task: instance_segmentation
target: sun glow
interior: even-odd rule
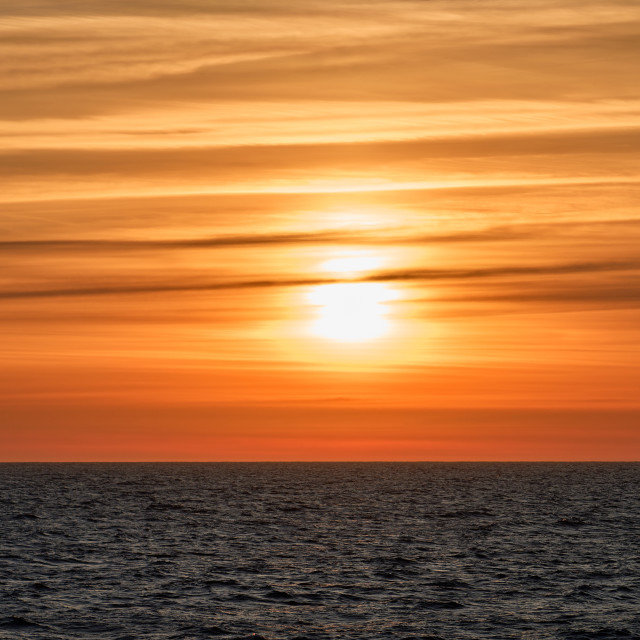
[[[358,276],[363,272],[379,269],[383,265],[383,260],[381,256],[372,254],[368,252],[354,251],[346,252],[323,262],[319,267],[324,271],[337,274],[344,278],[350,278]]]
[[[314,335],[329,339],[347,342],[360,342],[380,337],[388,333],[390,327],[388,303],[398,298],[397,293],[384,283],[354,282],[322,285],[315,287],[308,295],[308,299],[311,304],[318,307],[318,316],[312,327]]]

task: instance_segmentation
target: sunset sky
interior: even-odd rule
[[[0,461],[132,460],[640,460],[640,4],[635,0],[306,0],[299,2],[272,0],[0,0]]]

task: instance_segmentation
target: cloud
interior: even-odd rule
[[[191,15],[219,15],[230,14],[245,15],[264,14],[273,15],[286,14],[329,13],[333,11],[354,11],[386,4],[385,0],[347,0],[333,1],[307,0],[303,9],[283,0],[269,0],[258,3],[253,0],[181,0],[178,4],[172,0],[137,0],[133,3],[129,0],[85,0],[80,3],[74,0],[23,0],[19,3],[3,5],[0,11],[0,15],[9,16],[45,16],[49,15],[84,16],[117,16],[128,15],[152,17],[157,16],[183,17]]]
[[[329,229],[316,232],[231,235],[174,239],[76,239],[72,238],[0,240],[0,252],[33,252],[40,255],[48,251],[125,251],[203,249],[276,245],[320,244],[348,244],[379,245],[421,244],[428,245],[456,243],[496,242],[539,238],[565,232],[587,231],[590,235],[594,230],[601,234],[611,230],[617,234],[626,229],[625,239],[640,229],[640,219],[621,219],[615,220],[569,221],[549,223],[527,223],[491,226],[483,228],[442,233],[419,233],[399,227],[365,232],[352,232],[341,229]]]
[[[68,250],[91,251],[100,250],[114,251],[173,249],[236,247],[249,246],[318,243],[328,242],[333,243],[342,241],[351,242],[358,236],[329,231],[329,232],[234,235],[205,238],[166,240],[101,240],[97,239],[81,240],[73,239],[0,241],[0,250],[23,252],[27,251]]]
[[[193,283],[161,283],[105,286],[79,285],[74,287],[33,290],[0,291],[0,299],[27,299],[166,293],[191,292],[312,286],[342,282],[405,282],[470,281],[486,279],[535,276],[558,276],[576,274],[586,274],[640,269],[640,260],[623,261],[581,262],[561,264],[530,266],[510,266],[469,269],[417,269],[381,271],[356,280],[316,278],[235,279]]]
[[[548,289],[532,287],[528,287],[526,291],[521,291],[506,293],[494,293],[463,295],[454,300],[469,302],[524,302],[533,303],[556,302],[565,303],[582,302],[586,303],[597,302],[627,302],[636,303],[640,302],[640,288],[633,283],[621,284],[607,284],[603,287],[601,283],[578,286],[574,283],[572,286],[558,287]],[[451,301],[455,299],[443,297],[437,300],[444,301]]]
[[[533,266],[506,266],[486,268],[466,269],[420,269],[389,271],[380,272],[367,277],[364,281],[374,282],[385,281],[427,281],[450,280],[472,280],[489,278],[519,276],[554,275],[560,275],[590,273],[625,270],[634,270],[640,268],[640,260],[638,261],[586,262]]]
[[[0,112],[6,119],[80,118],[96,114],[139,111],[165,104],[192,102],[219,104],[229,101],[403,101],[429,103],[488,100],[576,101],[637,98],[638,24],[632,3],[622,2],[588,8],[567,1],[557,8],[544,1],[514,7],[504,2],[412,2],[383,2],[305,2],[303,10],[283,2],[141,2],[23,2],[3,7],[9,23],[0,65],[0,83],[3,87]]]
[[[522,163],[519,168],[541,169],[538,160],[532,166],[530,158],[545,155],[562,163],[564,157],[580,155],[580,169],[590,168],[589,153],[599,157],[592,170],[602,173],[602,154],[633,157],[640,145],[640,127],[603,130],[497,134],[376,142],[317,144],[248,145],[243,146],[170,148],[132,150],[82,149],[37,149],[0,152],[0,176],[13,177],[117,175],[164,178],[168,176],[191,178],[206,176],[211,179],[213,170],[217,178],[228,176],[251,177],[285,171],[295,171],[298,176],[306,170],[324,168],[333,172],[344,170],[373,172],[410,163],[414,166],[441,168],[445,161],[466,159],[479,173],[478,158],[508,159],[508,167],[516,161]],[[490,164],[483,172],[495,170]]]

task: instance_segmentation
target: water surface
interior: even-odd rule
[[[235,639],[408,639],[573,640],[640,639],[640,465],[619,463],[251,463],[174,464],[0,464],[0,639],[87,640],[192,640],[216,637]]]

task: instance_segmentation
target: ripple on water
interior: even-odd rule
[[[0,640],[197,640],[210,637],[259,640],[414,640],[639,640],[640,558],[636,548],[640,525],[640,464],[355,464],[273,464],[190,464],[0,465],[1,541]]]

